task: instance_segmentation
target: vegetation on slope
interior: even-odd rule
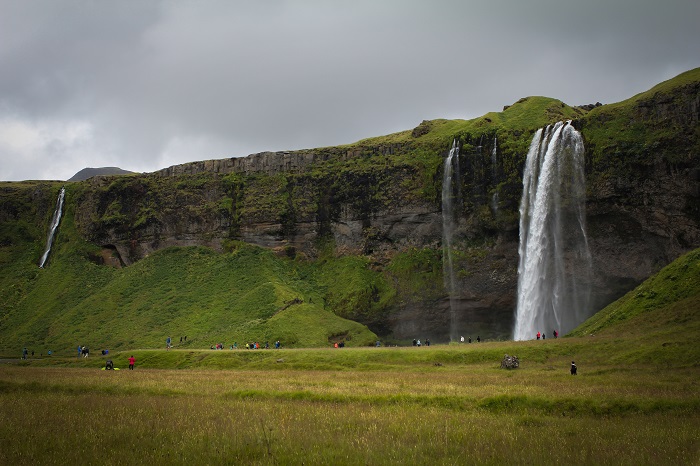
[[[129,267],[118,269],[97,264],[88,259],[100,252],[98,247],[81,239],[74,229],[72,203],[68,202],[57,240],[52,251],[50,266],[40,270],[36,265],[40,251],[35,245],[43,242],[38,234],[23,236],[10,227],[16,223],[3,223],[3,237],[7,240],[0,250],[3,272],[0,276],[0,300],[3,304],[0,325],[1,346],[7,349],[20,345],[53,352],[86,344],[94,349],[109,348],[162,347],[168,335],[178,341],[180,336],[188,335],[187,346],[204,348],[217,343],[274,342],[279,339],[285,346],[321,346],[343,341],[349,346],[372,344],[377,337],[363,325],[342,318],[330,311],[324,301],[329,294],[325,285],[309,279],[316,272],[304,270],[311,266],[278,258],[271,252],[258,247],[232,242],[227,253],[218,253],[203,247],[171,248],[159,251]]]
[[[684,364],[697,367],[700,363],[700,349],[697,344],[700,333],[700,249],[696,249],[678,259],[634,289],[590,318],[568,335],[574,337],[586,337],[605,340],[609,345],[618,346],[617,351],[606,352],[606,357],[612,362],[652,362],[670,365]]]
[[[662,315],[669,319],[669,323],[700,325],[700,320],[692,317],[700,317],[700,307],[694,306],[700,298],[700,248],[682,256],[624,296],[597,313],[572,332],[571,336],[583,336],[592,334],[619,333],[622,327],[631,332],[636,326],[640,333],[649,333],[650,329],[638,325],[643,322],[647,325],[657,325],[657,316]],[[678,332],[682,333],[683,329],[677,328]],[[678,314],[674,316],[671,310]]]

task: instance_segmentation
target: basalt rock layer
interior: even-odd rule
[[[474,120],[424,121],[415,129],[346,146],[299,151],[259,153],[246,157],[196,162],[170,167],[154,173],[114,177],[97,177],[69,185],[67,201],[72,207],[77,230],[82,239],[105,248],[102,263],[129,266],[155,251],[170,246],[204,245],[220,251],[231,241],[241,241],[276,250],[280,256],[310,261],[326,256],[361,255],[370,259],[371,272],[384,276],[395,292],[381,311],[365,322],[376,332],[398,339],[427,338],[437,341],[449,339],[449,301],[443,285],[440,261],[442,236],[441,201],[442,165],[454,138],[460,146],[461,194],[455,236],[455,259],[459,290],[456,297],[459,332],[474,338],[508,338],[511,334],[516,300],[518,252],[518,208],[522,187],[522,172],[529,142],[537,128],[568,118],[583,135],[586,153],[587,223],[594,273],[592,313],[614,300],[682,254],[700,245],[700,69],[696,69],[618,104],[574,108],[554,99],[530,96],[503,110]],[[35,186],[25,196],[41,197],[30,217],[48,219],[55,189],[38,193]],[[2,202],[0,222],[16,222],[24,215],[15,204]],[[361,322],[366,314],[360,310],[355,314]]]

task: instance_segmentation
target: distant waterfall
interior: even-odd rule
[[[517,310],[514,339],[525,340],[534,338],[538,331],[551,336],[554,329],[563,334],[573,329],[589,316],[589,300],[592,265],[585,225],[585,198],[584,149],[582,137],[569,123],[559,122],[535,133],[528,152],[523,177],[523,190],[520,208],[520,232]]]
[[[494,192],[491,199],[491,206],[494,216],[498,213],[498,202],[499,200],[497,187],[496,183],[497,179],[497,139],[494,135],[494,142],[492,151],[491,156],[491,171],[494,187]]]
[[[453,238],[455,226],[455,214],[458,210],[460,195],[459,170],[459,147],[454,139],[453,145],[445,161],[444,168],[442,191],[443,248],[443,277],[445,287],[449,294],[450,304],[450,316],[451,320],[450,337],[452,340],[456,340],[456,320],[455,297],[457,290],[457,286],[453,264]]]
[[[51,222],[47,239],[45,252],[43,254],[38,267],[43,268],[46,262],[51,249],[55,233],[58,227],[62,215],[63,205],[65,194],[65,187],[62,187],[60,191],[53,216]]]

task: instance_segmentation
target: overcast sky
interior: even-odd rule
[[[289,0],[154,1],[142,0],[0,0],[0,180],[48,179],[65,180],[84,167],[117,166],[130,171],[147,172],[189,161],[242,156],[257,152],[340,145],[416,127],[423,119],[477,117],[531,95],[555,97],[571,105],[621,101],[700,64],[700,0],[476,0]]]

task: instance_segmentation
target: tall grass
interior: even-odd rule
[[[0,464],[66,464],[80,462],[107,464],[207,464],[211,463],[288,464],[605,464],[694,464],[699,450],[700,403],[692,379],[640,372],[610,371],[570,377],[564,367],[553,371],[543,364],[524,370],[504,371],[487,364],[416,367],[401,371],[209,370],[170,370],[145,368],[137,362],[137,369],[112,372],[77,368],[0,367]]]

